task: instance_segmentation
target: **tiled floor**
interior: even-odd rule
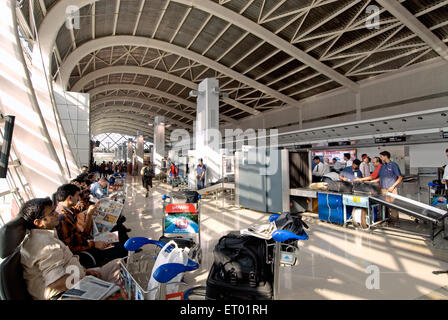
[[[373,232],[351,229],[318,221],[314,215],[310,214],[304,218],[311,228],[308,232],[310,239],[300,243],[300,264],[293,267],[285,267],[281,268],[280,298],[297,300],[314,299],[435,299],[448,298],[448,290],[443,289],[448,283],[448,274],[434,275],[431,271],[440,270],[448,270],[448,253],[445,249],[445,240],[437,240],[435,246],[420,237],[404,237],[385,230],[378,229]],[[216,201],[210,198],[202,200],[201,213],[201,242],[203,257],[201,268],[186,278],[198,285],[204,285],[213,259],[213,249],[218,239],[229,231],[242,229],[254,225],[266,223],[270,214],[235,208],[228,199],[223,209],[221,200]],[[158,239],[162,233],[162,194],[170,192],[171,186],[163,184],[156,184],[148,199],[137,177],[128,177],[128,197],[124,211],[127,218],[126,226],[132,229],[131,236],[142,236]]]

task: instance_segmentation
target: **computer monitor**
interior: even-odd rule
[[[11,147],[15,118],[14,116],[4,116],[0,121],[0,129],[1,133],[0,138],[1,139],[0,144],[0,178],[6,178],[7,174],[9,160],[9,156]]]

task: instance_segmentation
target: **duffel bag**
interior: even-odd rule
[[[184,194],[186,198],[186,203],[198,203],[199,197],[199,193],[195,191],[185,190],[187,191],[183,191]]]
[[[353,192],[355,193],[359,193],[371,195],[379,195],[381,192],[379,183],[365,182],[354,182],[353,187]]]
[[[353,189],[353,185],[351,182],[341,181],[327,181],[328,187],[328,191],[342,193],[352,193]]]
[[[236,286],[240,283],[246,283],[255,288],[260,281],[273,281],[273,276],[270,265],[266,264],[267,258],[267,248],[266,241],[262,239],[246,235],[242,235],[238,232],[231,232],[225,236],[221,237],[214,249],[214,262],[223,280],[231,284]]]

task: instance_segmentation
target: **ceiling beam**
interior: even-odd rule
[[[443,58],[448,61],[448,46],[440,39],[433,33],[422,23],[409,11],[405,7],[395,0],[377,0],[377,2],[398,19],[408,28],[412,31],[417,35],[427,44]]]
[[[201,55],[191,50],[160,40],[134,36],[111,36],[96,39],[85,43],[69,55],[61,67],[60,75],[62,78],[62,84],[66,87],[73,69],[81,60],[85,56],[101,49],[120,45],[124,46],[147,47],[160,50],[190,59],[238,81],[239,81],[266,94],[276,98],[292,106],[298,105],[298,101],[271,88],[262,84],[211,59]]]
[[[118,111],[120,112],[127,111],[137,113],[142,115],[146,115],[154,117],[161,115],[156,112],[151,111],[142,109],[137,107],[120,105],[114,105],[112,106],[101,106],[96,108],[90,112],[91,116],[94,116],[103,114],[114,111]],[[184,122],[172,119],[167,117],[165,120],[168,123],[170,123],[182,128],[188,129],[192,130],[192,126],[187,124]]]
[[[169,106],[143,98],[130,96],[109,96],[95,100],[92,100],[90,103],[91,108],[94,108],[99,105],[105,103],[119,101],[129,101],[156,107],[168,112],[170,112],[192,121],[196,121],[196,117],[190,114],[181,111]]]
[[[251,32],[252,34],[269,43],[275,47],[287,53],[333,80],[354,92],[359,92],[359,85],[306,53],[287,41],[269,31],[256,23],[245,17],[212,1],[196,0],[173,0],[171,1],[181,3],[187,6],[191,6],[214,15],[225,21],[229,22],[242,29]]]
[[[186,106],[195,110],[196,110],[196,104],[192,102],[175,95],[173,95],[164,91],[140,85],[128,84],[108,84],[110,85],[105,85],[98,87],[96,87],[91,90],[87,92],[92,97],[100,93],[108,91],[113,91],[117,90],[124,91],[136,91],[158,96],[178,103]]]
[[[122,73],[136,74],[152,76],[165,80],[180,84],[188,88],[196,90],[198,89],[198,85],[188,80],[169,74],[165,72],[153,69],[134,66],[117,66],[113,67],[109,67],[97,70],[90,73],[84,76],[74,84],[70,91],[80,92],[87,84],[96,79],[113,74],[124,74]],[[230,117],[223,115],[219,115],[223,120],[232,123],[237,123],[237,120]]]

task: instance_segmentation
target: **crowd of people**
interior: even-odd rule
[[[398,186],[403,180],[403,176],[399,166],[396,162],[391,161],[391,155],[389,151],[384,151],[372,159],[366,154],[361,155],[361,160],[357,159],[351,159],[349,152],[343,156],[346,163],[345,168],[340,164],[336,165],[337,159],[333,159],[333,163],[326,158],[322,164],[319,156],[314,157],[313,182],[345,181],[346,182],[366,182],[379,183],[383,195],[389,193],[398,194]],[[399,227],[399,214],[397,210],[390,210],[390,224],[396,227]]]
[[[108,198],[108,180],[104,177],[99,177],[84,166],[81,174],[69,183],[60,186],[51,198],[38,198],[27,201],[20,210],[19,215],[29,232],[21,247],[21,261],[23,268],[23,275],[26,282],[28,291],[34,299],[46,300],[57,298],[73,284],[73,277],[74,273],[80,279],[86,275],[92,275],[109,282],[118,283],[120,267],[119,260],[129,254],[123,245],[129,238],[127,233],[132,231],[124,226],[125,219],[122,215],[118,220],[116,225],[111,231],[118,231],[119,241],[111,244],[101,241],[95,241],[93,235],[94,219],[98,207],[102,200]]]
[[[104,161],[98,165],[95,161],[92,165],[92,172],[99,172],[97,173],[101,176],[99,177],[105,177],[111,175],[115,173],[125,173],[127,170],[127,163],[126,161],[114,162],[110,161],[108,162]]]

